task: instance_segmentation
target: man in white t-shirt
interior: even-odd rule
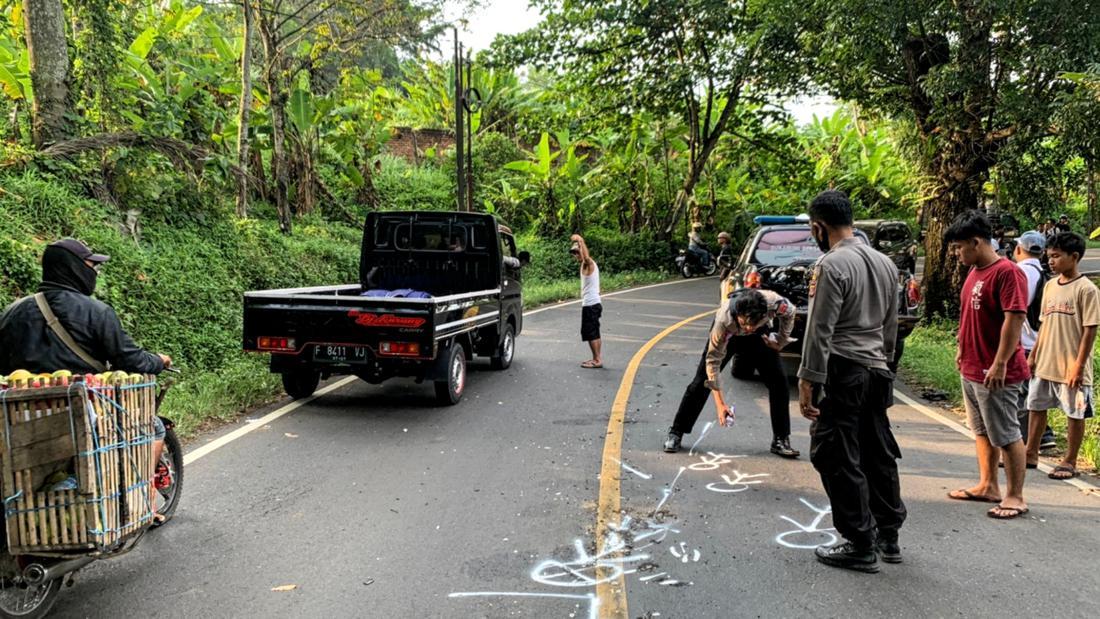
[[[1029,308],[1037,294],[1042,295],[1039,285],[1041,280],[1042,266],[1040,259],[1045,249],[1046,239],[1039,231],[1027,231],[1019,237],[1013,253],[1013,259],[1026,277]],[[1029,320],[1025,320],[1021,332],[1021,345],[1025,353],[1029,358],[1037,340],[1037,332],[1031,325]],[[1027,427],[1029,412],[1026,406],[1028,391],[1026,382],[1019,401],[1018,415],[1022,427]],[[1055,447],[1056,441],[1053,432],[1048,426],[1040,442],[1040,448]]]

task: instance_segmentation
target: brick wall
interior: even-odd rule
[[[410,162],[417,162],[424,154],[426,150],[434,148],[437,154],[454,146],[455,139],[453,134],[450,130],[430,129],[413,129],[406,127],[395,127],[391,138],[384,147],[385,152],[405,159]]]

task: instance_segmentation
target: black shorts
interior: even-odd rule
[[[581,336],[582,341],[591,341],[601,339],[600,330],[600,320],[602,313],[602,304],[596,304],[582,307]]]

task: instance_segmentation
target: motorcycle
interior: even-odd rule
[[[162,519],[148,524],[141,530],[104,552],[65,556],[21,555],[10,555],[6,542],[0,552],[0,619],[16,618],[35,619],[46,616],[57,600],[62,584],[73,586],[75,573],[96,560],[116,557],[131,551],[149,530],[162,526],[174,515],[181,497],[183,478],[183,450],[172,421],[164,417],[160,417],[165,426],[164,448],[155,469],[154,478],[156,512]],[[172,383],[160,383],[154,407],[158,411]],[[178,370],[170,369],[166,371],[178,374]]]
[[[707,265],[703,266],[698,255],[685,249],[681,249],[675,260],[677,270],[681,273],[684,278],[689,278],[697,275],[712,276],[717,272],[718,266],[715,259],[712,256]]]

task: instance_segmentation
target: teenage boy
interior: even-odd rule
[[[1040,261],[1046,247],[1046,237],[1038,231],[1027,231],[1020,236],[1013,253],[1013,258],[1017,266],[1024,273],[1027,283],[1028,318],[1024,322],[1021,333],[1021,345],[1024,350],[1025,358],[1029,358],[1037,340],[1037,324],[1033,328],[1032,321],[1039,314],[1033,314],[1032,310],[1042,299],[1043,266]],[[1019,401],[1018,415],[1025,444],[1028,444],[1029,411],[1026,404],[1028,393],[1028,386],[1025,382]],[[1052,430],[1047,426],[1043,434],[1039,446],[1039,450],[1056,447],[1056,440]],[[1027,468],[1036,468],[1037,459],[1029,457]]]
[[[998,503],[987,514],[994,519],[1012,519],[1028,512],[1023,496],[1025,452],[1017,411],[1019,395],[1030,373],[1019,340],[1027,308],[1026,281],[1023,273],[1011,262],[996,255],[992,243],[992,226],[984,214],[972,209],[960,215],[947,230],[945,237],[951,251],[965,265],[971,267],[961,293],[961,310],[956,361],[961,374],[964,403],[975,439],[980,481],[972,487],[954,490],[948,494],[950,499]],[[997,477],[999,450],[1003,453],[1008,492],[1002,498]]]
[[[1047,282],[1042,295],[1042,323],[1037,342],[1029,361],[1033,373],[1027,405],[1031,412],[1027,456],[1030,462],[1038,462],[1039,438],[1047,424],[1047,409],[1059,408],[1067,414],[1067,451],[1062,461],[1048,476],[1053,479],[1069,479],[1077,476],[1076,462],[1087,420],[1093,416],[1092,395],[1092,350],[1100,318],[1100,290],[1086,277],[1079,273],[1079,263],[1085,252],[1086,244],[1084,237],[1074,232],[1062,232],[1053,237],[1047,248],[1050,267],[1058,277]]]

